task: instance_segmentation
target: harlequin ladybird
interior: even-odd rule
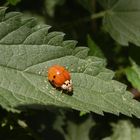
[[[70,73],[67,71],[65,67],[58,65],[55,65],[51,66],[48,70],[48,79],[51,83],[53,85],[56,87],[57,87],[69,92],[72,92],[73,89],[72,84]]]

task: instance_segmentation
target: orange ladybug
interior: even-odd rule
[[[72,82],[70,74],[66,69],[65,67],[58,65],[55,65],[51,66],[48,70],[48,79],[51,83],[53,85],[56,87],[60,88],[69,92],[72,92],[73,88],[72,86]]]

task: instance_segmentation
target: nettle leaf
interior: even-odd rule
[[[112,124],[113,128],[113,135],[109,137],[102,139],[105,140],[139,140],[140,134],[140,128],[136,128],[130,121],[121,120],[123,121],[120,121],[116,124]]]
[[[139,40],[140,32],[140,18],[139,20],[140,14],[140,1],[138,0],[100,0],[101,5],[106,9],[105,15],[103,19],[103,25],[105,28],[107,32],[109,32],[113,39],[117,41],[119,43],[123,45],[128,45],[129,42],[133,43],[139,46],[140,46],[140,38]]]
[[[10,3],[9,4],[13,5],[17,5],[21,0],[6,0]]]
[[[92,1],[90,0],[78,0],[77,2],[84,8],[90,12],[92,13],[94,10],[92,5]]]
[[[126,86],[112,79],[114,75],[112,71],[105,68],[106,62],[104,59],[93,56],[88,56],[89,49],[86,47],[75,47],[77,42],[72,40],[66,41],[63,40],[64,33],[58,32],[48,32],[50,26],[46,25],[39,24],[33,19],[28,19],[22,18],[22,14],[15,12],[4,14],[5,9],[1,8],[0,11],[0,80],[0,105],[7,110],[11,110],[25,108],[27,107],[32,108],[46,108],[50,106],[56,106],[70,108],[85,112],[89,112],[91,111],[102,115],[104,111],[105,112],[113,113],[117,115],[120,113],[130,116],[133,115],[140,117],[140,103],[132,99],[132,97],[130,93],[126,91]],[[71,72],[74,90],[72,97],[56,89],[48,82],[47,77],[47,68],[54,64],[59,64],[64,66]]]
[[[132,60],[131,59],[132,66],[125,69],[125,71],[127,78],[129,81],[129,83],[130,81],[133,86],[134,87],[138,89],[140,92],[140,67]]]
[[[88,46],[90,49],[88,55],[90,55],[93,56],[91,55],[95,56],[100,57],[105,59],[104,55],[102,51],[99,47],[92,39],[88,34],[87,38],[87,42]]]
[[[45,8],[49,16],[54,17],[55,11],[55,7],[58,5],[63,5],[65,2],[65,0],[45,0],[44,4],[45,2]]]
[[[66,119],[62,116],[57,116],[57,117],[53,125],[53,128],[58,131],[64,136],[65,140],[90,140],[89,135],[90,131],[93,126],[95,126],[95,122],[93,121],[91,117],[88,118],[83,122],[79,124],[80,123],[75,124],[77,123],[68,120],[67,122]],[[65,129],[64,131],[64,127],[65,125]]]

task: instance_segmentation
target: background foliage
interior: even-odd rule
[[[139,37],[140,33],[139,31],[140,23],[139,19],[140,13],[140,4],[139,0],[58,0],[43,0],[39,1],[35,0],[4,0],[0,2],[1,7],[8,6],[7,11],[4,7],[0,9],[0,95],[1,113],[0,122],[1,120],[0,135],[1,139],[40,139],[58,139],[73,140],[77,139],[82,140],[111,140],[126,139],[135,140],[139,139],[139,128],[140,106],[139,100],[140,94],[139,92],[140,88],[139,48],[140,44]],[[46,68],[54,63],[58,63],[67,67],[71,73],[74,85],[74,92],[71,97],[56,90],[50,85],[46,79]],[[13,12],[10,11],[18,11],[23,13]],[[115,73],[114,79],[112,79]]]

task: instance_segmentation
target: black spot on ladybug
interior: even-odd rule
[[[56,77],[54,74],[53,78],[55,79]]]

